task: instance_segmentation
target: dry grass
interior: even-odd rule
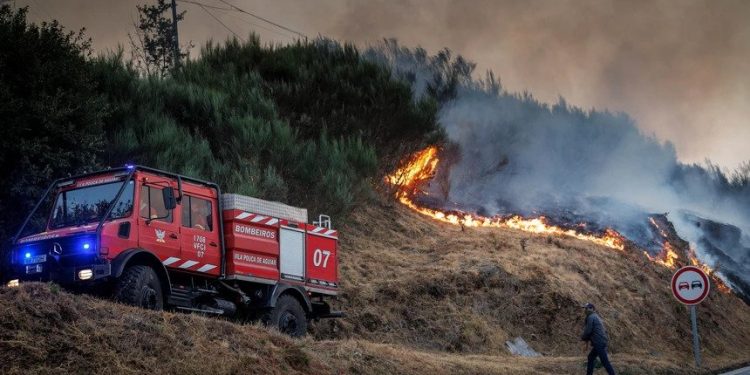
[[[69,294],[52,285],[30,283],[18,288],[0,288],[0,374],[62,374],[66,373],[117,374],[163,373],[168,374],[557,374],[583,372],[584,354],[577,336],[583,323],[579,304],[589,300],[598,305],[610,331],[614,364],[620,374],[697,374],[692,364],[688,311],[671,297],[667,286],[672,272],[648,262],[644,257],[569,239],[541,237],[503,229],[466,229],[433,223],[383,199],[360,209],[342,229],[341,270],[345,292],[337,305],[349,314],[346,319],[323,321],[314,326],[316,339],[294,340],[257,326],[192,315],[136,309],[87,296]],[[750,308],[735,297],[714,292],[699,308],[704,363],[713,370],[750,360]],[[545,356],[538,358],[513,358],[504,347],[505,339],[521,336]]]
[[[28,283],[18,288],[0,288],[0,374],[63,374],[74,373],[97,374],[363,374],[555,374],[580,372],[583,368],[582,357],[516,358],[488,355],[469,355],[416,350],[398,345],[379,344],[361,340],[339,340],[315,341],[311,339],[295,340],[254,325],[242,325],[200,316],[149,311],[115,304],[87,296],[77,296],[60,291],[55,285]],[[628,355],[616,355],[615,359],[622,373],[654,374],[689,373],[669,361]]]
[[[643,255],[615,250],[568,238],[539,236],[506,229],[462,228],[431,221],[387,200],[380,200],[355,212],[342,230],[341,271],[345,292],[339,304],[350,315],[345,320],[318,323],[316,335],[320,338],[351,338],[434,351],[509,357],[503,342],[520,335],[536,350],[547,356],[568,357],[583,355],[578,336],[582,327],[582,303],[589,301],[597,305],[611,335],[611,352],[617,355],[673,364],[693,363],[688,310],[672,297],[669,287],[672,271],[648,261]],[[750,307],[734,296],[720,293],[715,291],[698,307],[704,362],[711,369],[750,360]]]
[[[92,297],[71,295],[52,285],[30,283],[18,288],[0,288],[0,374],[64,374],[71,373],[94,374],[132,374],[155,373],[186,374],[232,374],[236,373],[281,374],[329,373],[330,368],[308,353],[307,342],[294,341],[286,337],[252,325],[242,325],[193,315],[155,312],[119,305]]]
[[[74,373],[97,374],[364,374],[553,374],[579,372],[584,366],[581,357],[527,358],[512,359],[502,356],[449,354],[432,351],[420,351],[397,345],[378,344],[362,340],[339,340],[315,341],[311,339],[295,340],[255,325],[241,325],[217,319],[192,315],[149,311],[115,304],[87,296],[73,295],[60,291],[55,285],[28,283],[18,288],[0,288],[0,374],[63,374]],[[616,355],[617,364],[633,373],[685,373],[673,364],[662,360],[638,358],[634,356]]]

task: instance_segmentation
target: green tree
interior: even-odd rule
[[[180,62],[175,59],[174,49],[177,39],[171,16],[171,5],[164,0],[157,0],[156,4],[152,5],[146,4],[136,6],[139,14],[139,19],[136,25],[136,38],[129,34],[135,65],[147,74],[154,74],[164,77]],[[178,47],[179,61],[187,56],[187,52]],[[177,23],[184,18],[185,11],[176,14]]]
[[[55,21],[38,26],[26,23],[27,8],[15,10],[4,4],[0,9],[0,116],[3,135],[0,140],[0,210],[6,214],[0,216],[0,239],[13,232],[52,179],[92,169],[97,165],[97,156],[103,146],[102,122],[107,113],[106,105],[94,89],[90,68],[86,58],[90,53],[90,42],[81,32],[67,32]]]

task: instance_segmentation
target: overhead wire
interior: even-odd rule
[[[251,12],[246,11],[224,0],[218,0],[230,7],[233,8],[239,12],[246,14],[250,16],[277,27],[295,34],[301,37],[306,39],[307,37],[306,35],[300,32],[265,18],[257,15]]]
[[[207,13],[225,28],[241,41],[244,43],[245,42],[243,38],[241,37],[217,17],[212,13],[202,4],[196,4],[199,6]]]
[[[295,37],[284,32],[257,24],[241,17],[234,16],[231,12],[238,13],[242,13],[250,16],[277,27],[295,34],[303,38],[307,38],[305,34],[274,22],[242,9],[222,0],[217,0],[229,6],[229,8],[217,6],[194,0],[177,0],[177,1],[194,5],[201,7],[202,9],[218,22],[239,38],[238,34],[233,31],[225,24],[219,20],[217,16],[208,11],[207,9],[212,9],[222,11],[231,16],[247,24],[290,39],[294,40]]]
[[[177,0],[177,1],[205,7],[211,9],[229,11],[236,11],[235,9],[231,8],[227,8],[219,7],[199,2],[190,0]]]
[[[232,13],[228,13],[228,15],[233,17],[251,26],[268,31],[269,32],[288,38],[291,40],[294,40],[294,36],[288,34],[283,32],[271,29],[272,28],[265,27],[247,20],[247,19],[237,16]],[[228,11],[237,12],[233,9],[232,9]]]

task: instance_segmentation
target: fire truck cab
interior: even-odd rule
[[[130,166],[58,180],[52,184],[12,240],[12,245],[1,258],[3,283],[15,285],[24,280],[53,281],[66,286],[104,290],[120,302],[152,309],[170,308],[211,314],[259,319],[293,336],[305,335],[308,320],[341,316],[341,312],[333,312],[325,299],[337,296],[339,286],[337,268],[338,232],[332,228],[330,218],[322,214],[314,224],[308,224],[307,210],[278,203],[235,194],[222,194],[217,184],[141,166]],[[35,214],[45,219],[36,221],[38,229],[32,229]]]

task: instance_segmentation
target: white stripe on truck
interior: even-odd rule
[[[207,272],[217,267],[217,266],[209,264],[205,264],[196,271],[201,272]]]
[[[198,263],[198,262],[190,260],[188,260],[179,266],[179,268],[185,269],[190,267]]]
[[[246,212],[244,212],[236,216],[236,219],[244,219],[250,216],[251,216],[251,214]]]

